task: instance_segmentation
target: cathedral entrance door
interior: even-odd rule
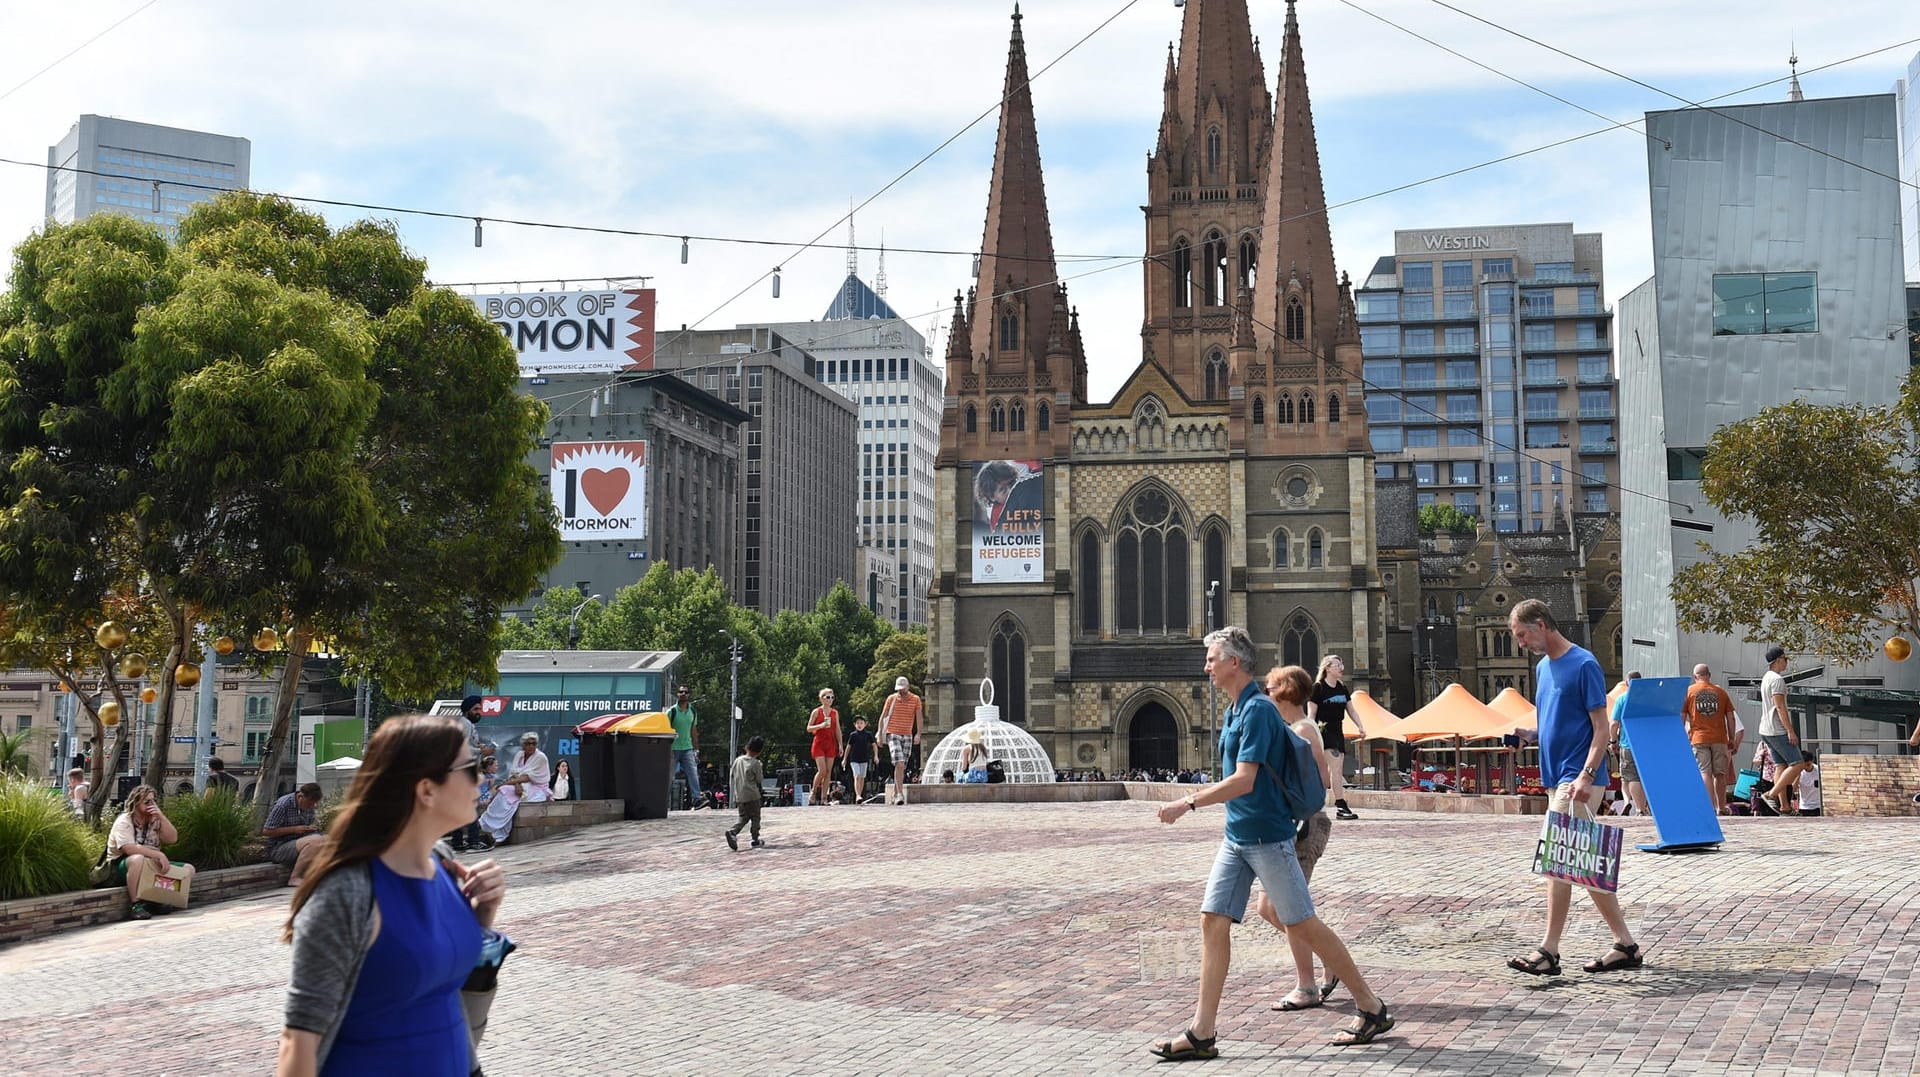
[[[1128,741],[1128,768],[1140,770],[1177,770],[1180,765],[1178,728],[1174,718],[1165,706],[1157,702],[1148,702],[1135,712],[1130,723]]]

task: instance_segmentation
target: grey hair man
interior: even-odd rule
[[[1302,940],[1321,959],[1330,975],[1349,985],[1360,1013],[1355,1024],[1331,1042],[1340,1045],[1366,1044],[1394,1026],[1385,1002],[1372,992],[1338,935],[1316,916],[1296,851],[1296,823],[1276,774],[1287,772],[1297,739],[1255,677],[1255,647],[1244,628],[1229,626],[1206,635],[1205,672],[1229,702],[1223,715],[1219,757],[1227,776],[1157,810],[1160,822],[1170,824],[1206,805],[1225,804],[1225,834],[1215,858],[1201,908],[1202,956],[1199,995],[1192,1020],[1182,1032],[1151,1044],[1150,1053],[1174,1061],[1217,1057],[1215,1021],[1230,962],[1231,926],[1244,918],[1253,880],[1258,878],[1289,938]]]

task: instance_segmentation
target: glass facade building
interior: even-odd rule
[[[48,153],[46,219],[51,223],[71,223],[100,213],[114,213],[155,224],[171,238],[181,219],[195,206],[227,190],[245,189],[249,185],[250,140],[85,114]]]
[[[1356,297],[1364,361],[1368,423],[1378,479],[1411,478],[1420,506],[1444,502],[1506,533],[1547,531],[1566,524],[1573,513],[1616,511],[1617,393],[1612,364],[1612,311],[1604,304],[1601,235],[1575,232],[1571,223],[1396,231],[1394,255],[1380,258]]]

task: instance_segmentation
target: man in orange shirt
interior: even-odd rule
[[[922,700],[911,692],[908,679],[903,676],[896,678],[896,690],[885,702],[881,718],[881,725],[886,735],[888,750],[894,766],[895,778],[891,803],[905,804],[904,787],[908,765],[915,745],[919,742],[919,726],[922,707]]]
[[[1725,774],[1731,770],[1730,745],[1733,737],[1734,709],[1729,693],[1711,681],[1711,671],[1706,664],[1698,664],[1693,669],[1694,683],[1689,687],[1682,710],[1696,762],[1710,796],[1720,814],[1729,814],[1723,782]]]

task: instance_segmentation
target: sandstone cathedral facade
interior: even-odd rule
[[[1161,126],[1148,165],[1142,355],[1111,401],[1091,401],[1078,317],[1058,280],[1019,13],[1014,20],[977,280],[955,300],[935,492],[940,528],[930,608],[930,728],[939,731],[969,719],[980,679],[992,677],[1003,716],[1026,727],[1064,768],[1137,769],[1211,766],[1219,706],[1209,702],[1200,638],[1214,626],[1245,624],[1268,660],[1313,666],[1327,652],[1343,656],[1356,689],[1385,681],[1387,600],[1375,541],[1376,493],[1360,385],[1361,349],[1349,284],[1334,264],[1297,16],[1289,0],[1275,86],[1271,92],[1245,0],[1188,0],[1177,55],[1169,48]]]

